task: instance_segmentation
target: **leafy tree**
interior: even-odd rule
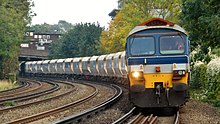
[[[46,33],[63,33],[67,32],[73,28],[73,25],[72,24],[67,22],[64,20],[60,20],[58,23],[58,24],[51,25],[46,23],[42,24],[37,24],[30,27],[30,30],[34,30],[35,32]]]
[[[189,33],[190,35],[191,43],[194,49],[197,45],[201,45],[201,48],[204,53],[204,54],[208,53],[208,49],[206,49],[210,46],[211,48],[218,47],[220,46],[219,44],[220,36],[220,1],[218,0],[183,0],[182,10],[180,18],[181,18],[183,26],[184,26]]]
[[[61,50],[63,49],[61,49],[63,44],[63,40],[61,39],[58,40],[54,42],[52,42],[52,43],[49,47],[49,58],[64,58],[63,52]]]
[[[116,19],[112,20],[109,26],[109,29],[106,30],[102,32],[101,37],[101,41],[98,47],[100,52],[105,53],[112,53],[125,50],[124,49],[125,43],[125,39],[128,32],[128,30],[126,30],[125,23],[123,19],[122,18],[122,14],[120,13],[118,13],[115,18]]]
[[[0,3],[0,55],[2,59],[1,58],[0,65],[0,79],[4,78],[6,77],[8,73],[15,73],[18,68],[18,56],[20,43],[21,43],[24,37],[25,28],[28,23],[30,23],[33,13],[30,8],[34,5],[33,4],[31,0],[9,0],[11,1],[5,0],[1,0]]]
[[[78,57],[87,56],[98,55],[99,53],[97,49],[97,45],[99,44],[99,38],[103,28],[102,29],[98,23],[97,26],[94,22],[93,24],[89,23],[81,24],[83,23],[79,24],[76,24],[70,31],[63,35],[61,39],[58,41],[56,41],[61,43],[56,43],[52,45],[51,54],[50,54],[52,58],[57,58],[61,56],[64,58],[73,57]]]
[[[108,29],[102,32],[101,42],[99,48],[99,50],[105,53],[108,53],[120,51],[124,50],[125,45],[125,41],[129,31],[137,25],[150,19],[154,17],[158,17],[169,20],[169,21],[178,22],[178,16],[180,12],[180,0],[169,0],[163,1],[165,0],[120,0],[120,3],[125,3],[122,5],[120,4],[121,9],[116,16],[110,23]]]

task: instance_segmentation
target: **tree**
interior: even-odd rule
[[[102,32],[101,42],[99,48],[99,50],[105,53],[117,52],[120,51],[124,50],[126,38],[129,32],[133,28],[137,25],[150,19],[150,18],[157,17],[161,17],[161,18],[169,20],[169,21],[178,22],[178,16],[180,12],[180,0],[166,0],[168,1],[160,0],[120,0],[120,3],[124,3],[124,5],[120,5],[121,9],[116,16],[110,23],[108,29]]]
[[[37,24],[30,27],[30,30],[34,30],[35,32],[46,33],[62,33],[62,34],[66,32],[67,32],[73,28],[73,25],[72,24],[67,22],[64,20],[60,20],[58,23],[58,24],[51,25],[46,23],[42,24]]]
[[[57,42],[61,42],[52,45],[51,54],[50,54],[52,58],[56,58],[61,56],[61,57],[65,58],[72,57],[78,57],[87,56],[98,55],[99,53],[97,49],[97,45],[99,44],[99,40],[101,32],[102,32],[103,28],[102,29],[98,23],[97,26],[94,22],[93,24],[89,23],[81,24],[83,23],[79,24],[76,24],[69,32],[65,33],[59,41],[55,41]]]
[[[63,40],[61,39],[58,40],[54,42],[53,41],[49,48],[49,58],[64,58],[63,52],[61,50],[63,49],[61,49],[63,44]]]
[[[15,73],[18,68],[18,57],[20,45],[24,37],[25,28],[28,23],[30,23],[33,13],[30,8],[34,5],[33,4],[31,0],[10,0],[12,1],[5,0],[1,0],[0,3],[0,57],[1,55],[2,59],[0,62],[0,79],[1,79],[6,77],[8,73]]]
[[[204,54],[208,53],[208,49],[209,45],[212,48],[218,47],[220,46],[219,42],[220,38],[220,1],[218,0],[183,0],[182,10],[180,18],[181,18],[182,22],[181,22],[185,28],[189,33],[191,41],[193,48],[193,50],[196,46],[201,45],[201,48],[204,53]]]
[[[115,18],[116,19],[112,20],[110,24],[108,29],[102,32],[101,37],[101,41],[98,47],[100,52],[107,54],[108,53],[112,53],[125,50],[124,49],[125,43],[125,39],[129,30],[127,26],[126,28],[125,22],[126,23],[122,18],[122,14],[120,13],[118,13]]]

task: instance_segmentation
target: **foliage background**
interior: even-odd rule
[[[0,0],[0,79],[7,78],[8,74],[11,73],[15,73],[18,69],[18,56],[19,52],[20,44],[23,40],[26,27],[27,24],[30,23],[33,13],[30,8],[34,5],[33,4],[31,0]]]
[[[63,37],[58,41],[53,43],[50,52],[51,52],[50,57],[51,58],[61,58],[80,57],[87,56],[98,55],[100,54],[98,50],[97,49],[98,43],[99,45],[99,40],[101,33],[103,29],[99,24],[91,23],[81,23],[73,26],[73,28],[63,35]]]
[[[123,51],[125,48],[125,44],[126,38],[128,34],[131,30],[133,28],[137,25],[150,19],[154,17],[160,17],[169,20],[169,21],[178,22],[178,16],[180,12],[180,0],[165,0],[167,1],[159,0],[121,0],[118,2],[122,3],[120,7],[119,5],[120,10],[114,18],[110,23],[108,29],[102,32],[101,37],[101,42],[99,46],[99,50],[103,53],[112,53],[120,51]]]
[[[191,42],[191,62],[192,60],[191,68],[192,78],[191,85],[194,92],[192,92],[192,97],[201,100],[212,103],[217,106],[220,106],[220,74],[219,76],[220,70],[220,66],[218,57],[220,52],[220,43],[219,45],[220,37],[220,0],[182,0],[182,4],[181,8],[182,12],[180,14],[180,22],[183,27],[188,31]]]

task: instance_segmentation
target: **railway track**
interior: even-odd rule
[[[5,113],[3,112],[11,111],[17,109],[21,109],[29,106],[35,104],[37,104],[50,101],[50,100],[57,99],[61,97],[64,97],[65,95],[69,95],[68,94],[77,90],[77,87],[71,83],[65,82],[61,82],[64,84],[68,85],[72,87],[71,90],[65,92],[55,96],[44,99],[38,100],[32,102],[28,102],[23,104],[10,107],[0,109],[0,113]],[[47,93],[43,95],[50,94],[53,92],[54,92],[54,90],[53,90],[46,92]],[[60,89],[60,87],[56,89],[56,90]]]
[[[172,116],[158,116],[151,114],[147,114],[147,115],[141,112],[140,111],[137,115],[135,114],[134,114],[136,110],[136,107],[133,108],[127,113],[123,116],[114,122],[113,124],[120,124],[124,123],[133,124],[159,124],[157,123],[164,124],[179,124],[180,120],[179,121],[180,116],[179,111],[175,111],[177,112]],[[133,119],[130,118],[134,117],[133,118]]]
[[[51,82],[47,82],[46,87],[42,88],[43,84],[39,82],[37,82],[38,86],[28,89],[24,91],[20,92],[17,93],[17,92],[11,94],[5,95],[4,94],[4,98],[3,96],[1,100],[0,98],[0,103],[1,105],[7,102],[7,101],[11,102],[9,101],[14,101],[14,102],[26,100],[31,99],[47,94],[48,92],[50,93],[55,91],[59,89],[60,88],[59,85],[56,84]]]
[[[33,115],[27,116],[26,117],[11,121],[12,122],[6,122],[12,124],[22,123],[26,123],[38,120],[51,115],[54,114],[67,110],[71,108],[89,100],[96,96],[98,93],[100,91],[93,86],[94,85],[84,84],[88,86],[93,87],[94,91],[93,93],[88,96],[78,100],[71,103],[60,106],[56,108],[52,109],[39,113]]]
[[[36,86],[40,86],[41,84],[34,82],[28,82],[24,81],[27,82],[24,84],[27,84],[23,86],[18,88],[12,89],[9,90],[4,92],[0,93],[0,99],[2,99],[6,97],[10,97],[14,95],[18,95],[24,93],[28,90],[29,92],[33,87],[34,89],[32,90],[36,89]]]
[[[119,86],[115,85],[111,85],[111,86],[115,91],[113,96],[107,100],[100,104],[90,109],[88,109],[75,115],[71,116],[70,116],[54,123],[59,124],[64,124],[62,123],[69,124],[76,123],[82,121],[82,120],[87,118],[98,113],[98,112],[103,110],[105,109],[117,101],[122,95],[122,90]]]
[[[157,124],[158,120],[157,121],[158,117],[157,116],[153,116],[153,114],[147,115],[147,116],[142,113],[139,113],[134,119],[127,123],[132,124]]]
[[[10,89],[2,91],[0,91],[0,97],[6,94],[9,94],[11,92],[17,92],[19,90],[24,90],[26,86],[27,88],[30,84],[28,82],[24,81],[20,81],[18,84],[19,86],[15,88]]]

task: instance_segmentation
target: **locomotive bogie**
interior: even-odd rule
[[[188,95],[187,91],[178,92],[172,89],[166,90],[168,89],[161,89],[160,91],[160,95],[159,97],[157,93],[156,95],[156,89],[154,88],[144,88],[146,89],[141,92],[131,92],[129,93],[130,98],[129,98],[132,104],[137,107],[142,108],[151,108],[174,107],[178,107],[184,105],[189,96]]]

